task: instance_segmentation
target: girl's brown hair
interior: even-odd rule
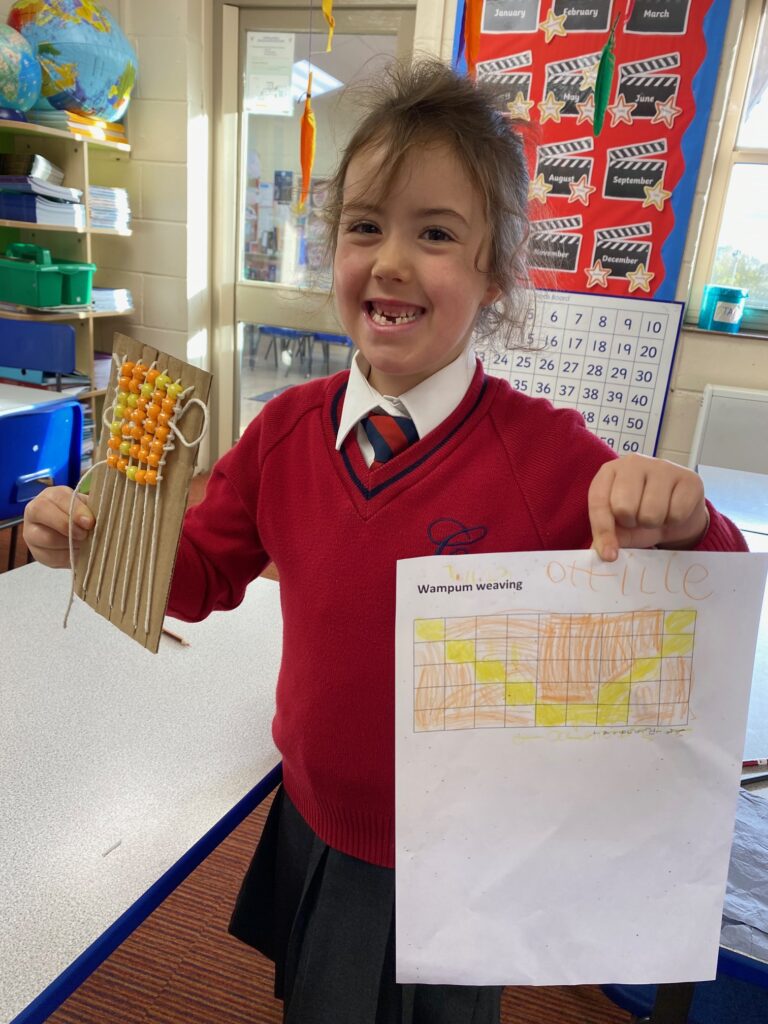
[[[345,148],[335,175],[328,181],[324,213],[327,225],[327,249],[332,261],[341,216],[345,178],[350,159],[361,150],[374,147],[385,153],[380,178],[373,187],[380,197],[387,192],[408,154],[413,150],[447,143],[482,196],[490,232],[489,266],[482,269],[502,292],[496,303],[481,309],[475,329],[475,339],[493,341],[507,347],[519,341],[529,303],[529,283],[526,254],[528,231],[528,175],[522,139],[515,122],[499,112],[500,103],[493,87],[462,76],[434,58],[421,58],[409,65],[395,64],[371,87],[367,87],[364,103],[368,109]]]

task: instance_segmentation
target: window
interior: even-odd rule
[[[726,116],[710,190],[701,247],[698,255],[691,299],[695,313],[700,303],[703,286],[707,283],[745,288],[749,291],[742,330],[768,331],[768,8],[765,0],[747,0],[740,50],[737,57],[728,105],[729,112],[740,112],[740,116]]]

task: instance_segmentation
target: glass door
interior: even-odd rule
[[[394,59],[407,58],[412,48],[415,7],[382,5],[375,8],[333,7],[336,24],[331,53],[326,53],[327,29],[318,1],[313,7],[240,10],[238,30],[238,124],[239,167],[237,192],[235,313],[236,365],[234,376],[235,437],[239,435],[276,393],[310,378],[335,372],[349,364],[353,350],[335,316],[329,294],[330,271],[325,254],[322,181],[335,169],[339,152],[354,128],[359,112],[356,90]],[[309,68],[313,73],[312,104],[317,126],[311,194],[302,208],[298,203],[301,188],[300,127]]]

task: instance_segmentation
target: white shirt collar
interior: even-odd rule
[[[340,449],[347,435],[361,420],[375,409],[379,408],[391,415],[410,415],[421,439],[450,415],[459,404],[468,390],[476,369],[476,359],[472,345],[468,345],[466,349],[452,362],[410,390],[397,397],[380,395],[370,384],[367,378],[369,366],[360,353],[356,353],[352,363],[336,440],[336,449]]]

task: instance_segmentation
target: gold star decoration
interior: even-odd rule
[[[553,186],[545,181],[543,173],[540,173],[533,181],[529,182],[528,196],[529,200],[535,200],[543,204],[545,203],[548,193],[552,191]]]
[[[556,15],[553,8],[551,6],[544,21],[539,23],[538,28],[545,32],[545,42],[549,44],[555,36],[563,37],[567,36],[567,32],[564,26],[567,16],[566,14],[560,15]]]
[[[526,100],[522,92],[518,91],[513,101],[507,103],[507,110],[510,115],[515,118],[529,121],[531,120],[529,112],[534,104],[534,100]]]
[[[581,69],[582,80],[580,86],[580,91],[593,90],[596,84],[599,63],[595,61],[595,63],[585,68]]]
[[[599,258],[591,267],[586,268],[585,272],[587,277],[587,287],[590,288],[598,285],[602,287],[607,287],[607,281],[612,272],[609,268],[604,268]]]
[[[627,103],[623,93],[620,93],[615,103],[606,107],[611,117],[611,128],[616,127],[619,123],[633,124],[632,112],[636,109],[638,103]]]
[[[583,174],[578,181],[569,183],[570,195],[568,199],[568,203],[580,202],[585,206],[589,206],[589,196],[596,191],[595,187],[589,184],[586,174]]]
[[[656,112],[651,120],[651,124],[655,124],[663,122],[667,128],[672,128],[675,118],[683,113],[682,108],[677,107],[675,103],[675,96],[673,95],[663,101],[655,101]]]
[[[628,272],[626,276],[629,282],[629,292],[631,293],[640,288],[643,292],[650,292],[650,282],[656,276],[655,273],[647,271],[645,264],[639,263],[634,272]]]
[[[652,205],[659,211],[663,210],[665,201],[671,197],[671,192],[663,189],[663,178],[655,183],[652,187],[644,186],[645,198],[643,202],[643,209]]]
[[[578,116],[576,124],[578,125],[584,122],[593,123],[594,119],[595,105],[593,93],[589,93],[585,101],[576,104],[578,112]]]
[[[561,123],[561,112],[565,105],[565,101],[557,100],[554,93],[551,90],[547,95],[545,100],[538,103],[537,105],[541,114],[540,123],[543,124],[552,119],[556,123]]]

